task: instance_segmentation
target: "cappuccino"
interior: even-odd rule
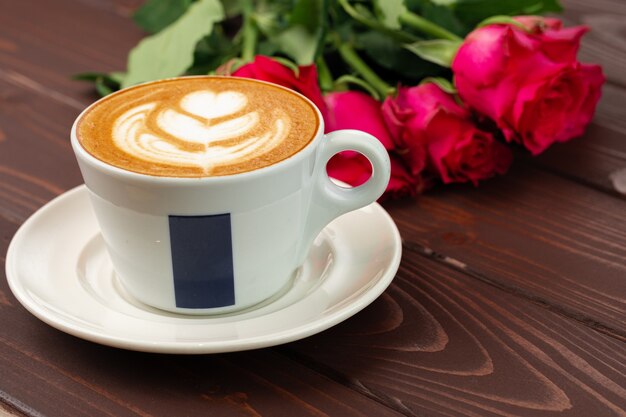
[[[312,104],[297,94],[284,88],[253,80],[231,77],[214,77],[206,76],[164,80],[132,87],[102,99],[85,112],[78,121],[77,136],[82,147],[95,158],[121,169],[154,176],[181,177],[199,177],[231,175],[251,171],[275,164],[299,152],[314,138],[320,123],[318,113]]]

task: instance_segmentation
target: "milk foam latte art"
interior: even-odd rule
[[[268,166],[285,159],[299,151],[311,141],[318,127],[317,113],[307,101],[285,89],[271,85],[250,80],[226,77],[190,77],[161,81],[127,89],[106,98],[97,103],[84,114],[78,123],[78,137],[82,146],[96,158],[123,169],[156,176],[199,177],[236,174]]]
[[[290,118],[280,110],[274,112],[267,132],[245,138],[235,144],[219,144],[250,133],[259,123],[259,112],[254,110],[241,115],[237,115],[247,104],[247,99],[244,94],[233,92],[216,93],[208,89],[189,93],[181,99],[180,106],[184,113],[177,109],[169,108],[155,111],[156,103],[141,105],[125,112],[116,122],[113,128],[113,139],[118,148],[129,154],[151,162],[166,162],[175,165],[199,166],[207,175],[214,167],[227,164],[233,161],[243,162],[248,161],[273,149],[285,139],[290,127]],[[212,121],[228,116],[234,117],[217,123]],[[186,149],[195,144],[199,145],[200,149]],[[156,132],[151,129],[154,124],[161,132]],[[181,142],[185,143],[181,146],[177,146]],[[166,135],[158,134],[163,131]]]

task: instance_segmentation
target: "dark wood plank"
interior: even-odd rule
[[[625,202],[527,166],[517,166],[508,176],[496,179],[475,190],[451,187],[422,196],[415,202],[405,201],[388,203],[387,207],[399,226],[404,240],[425,252],[438,253],[443,261],[462,269],[480,279],[543,304],[550,308],[621,338],[626,338],[626,262],[626,206]]]
[[[134,11],[138,9],[146,0],[73,0],[75,1],[79,1],[85,4],[101,9],[113,12],[123,17],[131,18]]]
[[[532,158],[528,155],[518,155],[523,158],[525,163],[544,169],[564,177],[568,178],[623,199],[626,192],[623,184],[626,179],[626,150],[624,146],[626,130],[620,131],[594,122],[589,127],[584,137],[576,139],[566,144],[556,144],[537,158]],[[604,117],[598,114],[597,118]],[[620,105],[620,110],[624,107]]]
[[[97,98],[92,85],[71,80],[73,74],[90,70],[105,71],[124,69],[127,52],[144,34],[126,17],[119,14],[117,9],[98,8],[88,2],[65,0],[56,2],[54,7],[40,0],[14,2],[2,0],[0,5],[0,67],[0,176],[3,180],[0,187],[0,195],[8,201],[0,209],[1,214],[12,220],[23,220],[46,200],[59,193],[80,183],[80,175],[69,144],[69,131],[74,120],[81,110]]]
[[[82,182],[78,168],[69,143],[69,129],[78,111],[71,106],[56,101],[47,95],[10,84],[0,78],[0,130],[3,138],[0,142],[0,198],[3,202],[0,206],[0,215],[19,224],[45,203],[62,192]]]
[[[77,0],[56,0],[54,7],[50,7],[50,3],[44,0],[28,0],[22,1],[0,0],[0,46],[0,79],[44,92],[60,101],[65,101],[79,110],[96,98],[92,85],[72,80],[72,76],[77,73],[91,71],[103,72],[125,70],[127,52],[145,35],[131,20],[108,8],[95,7],[90,3]]]
[[[42,415],[103,416],[171,416],[175,415],[264,416],[308,416],[343,415],[368,416],[373,414],[383,416],[400,416],[402,415],[296,363],[267,350],[252,353],[211,356],[179,357],[137,354],[92,346],[85,347],[74,341],[59,344],[69,350],[39,355],[29,350],[25,352],[21,346],[8,346],[4,340],[0,346],[0,361],[7,360],[19,363],[20,367],[13,366],[6,389],[12,391],[13,395],[26,397],[31,407]],[[56,355],[75,355],[71,364]],[[42,387],[33,395],[33,382]]]
[[[8,379],[3,388],[13,396],[25,398],[31,409],[42,415],[131,416],[217,415],[223,416],[260,415],[275,416],[371,415],[396,416],[400,414],[296,363],[267,350],[252,353],[210,356],[180,357],[138,354],[93,346],[82,346],[77,340],[60,343],[53,337],[49,337],[55,344],[52,354],[48,349],[40,354],[3,340],[0,344],[0,364],[10,360],[13,365],[5,375]],[[74,356],[71,362],[63,359],[67,355]],[[56,351],[56,347],[65,348],[65,352]],[[42,388],[34,390],[33,383]]]
[[[408,416],[626,416],[626,344],[600,334],[537,306],[476,281],[427,257],[416,257],[409,249],[404,257],[399,273],[388,291],[360,315],[320,335],[286,346],[285,353],[326,371],[330,377],[347,384],[374,398],[393,404]]]

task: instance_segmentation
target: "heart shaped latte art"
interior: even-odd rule
[[[206,173],[210,173],[213,167],[236,163],[243,163],[266,153],[273,149],[287,137],[289,126],[289,121],[286,115],[278,110],[272,111],[272,119],[261,124],[259,112],[255,110],[245,111],[248,104],[248,99],[245,94],[234,91],[215,92],[210,90],[201,90],[186,94],[179,102],[179,108],[159,108],[156,102],[144,104],[128,110],[117,119],[113,129],[113,138],[117,147],[129,154],[150,162],[199,167]],[[267,126],[267,131],[259,131],[260,125]],[[193,145],[185,147],[180,144]]]

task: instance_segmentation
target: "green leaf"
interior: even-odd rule
[[[110,73],[112,74],[93,72],[87,72],[74,75],[72,78],[76,80],[82,81],[93,82],[95,86],[96,90],[100,96],[105,96],[115,91],[119,90],[120,86],[119,77],[118,79],[120,73]]]
[[[118,84],[121,84],[126,74],[127,73],[119,71],[116,71],[109,73],[109,79]]]
[[[348,39],[353,37],[354,27],[354,21],[367,28],[372,29],[393,38],[399,42],[406,43],[416,41],[418,38],[414,35],[405,31],[392,29],[386,26],[376,18],[368,8],[359,3],[352,5],[349,0],[336,0],[337,5],[341,7],[338,18],[333,14],[334,31],[340,33],[340,29],[347,29],[346,33],[341,33],[341,37]]]
[[[183,16],[164,30],[143,40],[130,52],[128,60],[128,71],[122,83],[124,88],[138,83],[181,75],[192,65],[196,44],[203,38],[211,33],[214,23],[222,20],[224,16],[223,9],[219,0],[199,0],[190,6]]]
[[[310,32],[314,32],[318,29],[324,18],[324,13],[325,13],[323,1],[319,0],[298,0],[295,5],[293,11],[290,16],[289,21],[291,25],[300,25],[305,27]]]
[[[416,13],[420,13],[423,5],[423,3],[427,2],[430,3],[430,0],[405,0],[405,4],[408,10],[409,10]]]
[[[403,46],[393,39],[376,31],[370,31],[359,35],[357,38],[357,44],[359,48],[365,52],[369,59],[393,74],[387,78],[394,84],[398,81],[398,76],[405,79],[409,82],[414,82],[428,75],[432,75],[439,74],[443,68],[424,60],[418,56],[404,48]]]
[[[108,73],[90,72],[85,72],[83,73],[79,73],[72,76],[72,79],[79,81],[95,82],[95,80],[101,77],[108,77]]]
[[[434,63],[444,67],[450,67],[455,56],[462,42],[439,39],[419,41],[409,45],[405,45],[405,48],[423,59]]]
[[[273,40],[282,51],[294,59],[297,64],[302,65],[307,65],[313,62],[317,52],[318,38],[319,34],[310,32],[304,27],[299,25],[297,26],[293,26],[283,31],[277,36]]]
[[[327,0],[298,0],[295,4],[292,12],[288,18],[288,27],[281,31],[271,36],[271,41],[276,44],[279,50],[295,60],[298,65],[307,65],[313,63],[322,44],[322,40],[324,35],[327,15]]]
[[[102,78],[98,78],[95,82],[95,86],[96,90],[99,94],[99,95],[103,97],[110,94],[116,90],[108,85],[107,84]]]
[[[267,40],[259,42],[259,43],[257,47],[257,53],[261,55],[271,56],[276,54],[278,52],[279,48],[275,43]]]
[[[216,26],[211,34],[205,37],[197,43],[194,53],[193,65],[184,72],[188,75],[203,75],[214,71],[223,64],[239,55],[240,49],[238,45],[234,45],[231,39],[224,35],[220,26]]]
[[[376,10],[381,17],[384,25],[390,28],[395,29],[400,29],[401,25],[399,19],[401,14],[407,11],[404,0],[374,0],[374,5]]]
[[[435,84],[445,92],[453,95],[457,95],[457,91],[451,81],[445,78],[441,77],[427,77],[422,80],[419,84],[431,83]]]
[[[242,8],[241,4],[239,0],[221,0],[224,10],[225,14],[228,18],[233,17],[242,13]]]
[[[149,0],[133,14],[133,20],[141,27],[149,33],[155,33],[160,31],[171,24],[183,15],[185,11],[189,8],[193,0]]]
[[[558,12],[562,10],[559,0],[430,0],[434,4],[447,7],[453,10],[458,17],[464,22],[473,26],[479,22],[491,16],[498,15],[542,14],[552,12]]]
[[[367,19],[375,20],[376,17],[369,8],[360,3],[356,3],[352,5],[354,6],[353,7],[356,11],[358,13],[362,16]]]
[[[452,10],[446,7],[435,5],[428,1],[425,1],[419,13],[426,19],[436,24],[445,28],[454,33],[463,37],[471,30],[470,26],[466,25],[456,16]]]
[[[443,6],[453,6],[464,0],[430,0],[433,4]]]
[[[284,29],[278,20],[278,16],[275,12],[271,11],[267,11],[263,12],[258,11],[253,14],[254,21],[257,27],[261,33],[268,37],[272,37],[279,33],[281,29]]]

